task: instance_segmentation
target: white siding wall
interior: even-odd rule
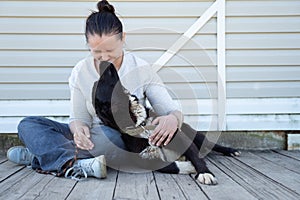
[[[264,0],[258,1],[226,0],[226,83],[227,99],[225,103],[227,110],[227,130],[300,130],[300,0]],[[97,1],[71,0],[57,1],[0,1],[0,133],[11,132],[16,132],[16,124],[23,117],[29,115],[40,115],[54,117],[59,120],[68,115],[68,103],[69,95],[67,79],[74,64],[88,54],[83,33],[86,16],[95,8]],[[187,121],[200,130],[217,130],[217,124],[217,39],[216,15],[176,54],[159,73],[163,80],[171,90],[175,99],[181,103]],[[123,22],[127,33],[127,49],[135,52],[153,64],[205,11],[215,1],[209,0],[175,1],[147,1],[121,0],[112,2]]]

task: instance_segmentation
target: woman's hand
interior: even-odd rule
[[[172,114],[169,114],[169,115],[158,117],[154,120],[153,119],[152,125],[157,125],[152,134],[149,138],[149,140],[153,145],[160,146],[163,142],[165,143],[162,145],[166,145],[170,142],[174,135],[177,129],[178,125],[178,121],[176,117]]]
[[[91,141],[90,138],[90,132],[89,127],[85,124],[79,121],[72,121],[69,126],[70,126],[71,132],[73,133],[74,141],[77,147],[84,150],[89,150],[93,149],[94,145]]]

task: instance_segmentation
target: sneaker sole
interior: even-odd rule
[[[101,178],[103,179],[107,177],[107,173],[106,160],[104,155],[99,155],[101,156],[96,157],[96,160],[100,162],[101,164],[101,174],[100,178]]]

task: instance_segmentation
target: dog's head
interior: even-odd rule
[[[141,109],[141,107],[136,96],[130,94],[125,90],[120,81],[117,71],[112,63],[106,62],[101,62],[100,67],[100,79],[94,84],[93,95],[93,104],[97,115],[105,125],[109,126],[120,131],[125,132],[124,130],[128,127],[133,127],[141,124],[143,120],[139,117],[138,113],[142,112],[135,109],[137,108]]]

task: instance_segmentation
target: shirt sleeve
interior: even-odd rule
[[[151,69],[148,70],[148,71],[150,75],[150,81],[146,84],[145,88],[145,92],[146,96],[154,110],[158,115],[166,115],[171,113],[172,112],[177,110],[180,111],[179,105],[177,105],[170,95],[168,89],[164,84],[160,78],[157,73],[156,73]]]
[[[86,100],[82,92],[78,86],[78,76],[78,68],[75,66],[73,70],[69,79],[70,97],[70,115],[69,122],[73,121],[78,120],[88,125],[89,126],[91,126],[92,122],[92,117],[89,113],[87,109]]]

